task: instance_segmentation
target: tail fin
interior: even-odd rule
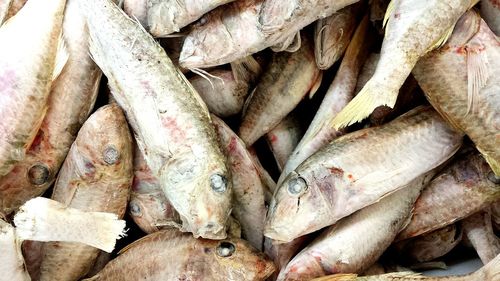
[[[385,105],[389,107],[393,108],[397,99],[398,94],[398,90],[388,89],[385,85],[378,83],[371,78],[362,89],[332,121],[332,126],[337,130],[363,120],[367,117],[379,106]]]

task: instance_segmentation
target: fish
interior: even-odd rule
[[[170,0],[146,0],[147,24],[146,26],[149,32],[155,37],[166,37],[172,33],[179,32],[180,29],[195,21],[208,12],[220,6],[231,2],[235,0],[188,0],[184,1]]]
[[[111,254],[103,251],[101,251],[97,257],[94,264],[93,264],[91,268],[88,272],[84,278],[87,277],[91,277],[93,276],[103,269],[106,264],[111,260]]]
[[[481,211],[462,220],[461,224],[464,230],[464,233],[475,249],[484,265],[485,264],[494,259],[500,252],[500,241],[494,232],[492,225],[491,214],[487,211]]]
[[[307,0],[289,1],[239,0],[227,4],[208,13],[197,22],[187,36],[181,52],[179,61],[181,66],[188,69],[205,68],[225,64],[263,50],[268,47],[276,46],[275,50],[287,50],[290,44],[295,45],[291,52],[299,46],[297,34],[302,28],[320,18],[326,17],[359,0],[345,0],[332,2],[328,1],[313,1]],[[276,9],[275,5],[294,6],[289,8],[297,8],[295,13],[284,15],[288,11]],[[269,22],[269,19],[280,21],[280,26],[274,26],[274,22]],[[280,30],[274,30],[275,27]]]
[[[181,223],[179,215],[175,209],[170,203],[163,192],[159,179],[153,175],[147,164],[141,151],[136,144],[134,152],[134,176],[128,206],[128,212],[130,216],[140,229],[146,233],[152,233],[158,231],[162,228],[168,226],[178,227]]]
[[[430,181],[435,172],[431,171],[411,181],[408,185],[393,193],[383,198],[378,202],[364,208],[323,231],[317,238],[293,258],[280,273],[277,280],[310,280],[314,278],[335,273],[351,273],[362,272],[375,262],[390,245],[397,234],[404,226],[410,216],[413,205],[423,187]],[[371,232],[369,236],[365,235]]]
[[[64,35],[64,40],[68,57],[66,64],[56,80],[52,83],[47,105],[48,109],[34,140],[28,149],[24,159],[16,164],[11,171],[0,179],[0,213],[7,215],[11,213],[28,200],[42,194],[52,185],[61,166],[80,128],[89,115],[94,106],[98,91],[102,72],[92,60],[88,52],[88,35],[85,18],[79,10],[78,1],[74,0],[67,0],[62,28]]]
[[[415,0],[394,0],[389,4],[384,18],[385,28],[385,36],[381,48],[380,59],[377,65],[375,73],[353,100],[336,116],[331,125],[337,129],[347,126],[365,119],[376,107],[384,105],[393,108],[396,102],[399,90],[419,59],[427,53],[443,45],[450,36],[454,26],[462,14],[476,4],[479,0],[429,0],[425,1]]]
[[[361,5],[353,4],[341,9],[330,16],[316,21],[314,25],[314,34],[315,58],[317,66],[321,70],[329,69],[344,53],[357,26],[359,15],[362,9]]]
[[[367,58],[369,51],[374,42],[373,32],[370,32],[369,22],[366,15],[356,29],[343,58],[334,80],[330,86],[306,132],[290,156],[281,173],[278,184],[282,183],[286,176],[305,160],[319,149],[331,141],[345,133],[345,130],[336,130],[332,128],[328,124],[342,109],[353,97],[358,75],[364,62]]]
[[[0,2],[0,27],[5,20],[8,14],[11,4],[14,1],[12,0],[5,0],[7,1]]]
[[[135,21],[129,18],[119,7],[107,0],[80,1],[81,9],[86,14],[90,37],[90,52],[94,60],[109,80],[109,85],[114,98],[123,110],[134,133],[136,141],[153,175],[159,179],[164,193],[179,214],[182,221],[182,231],[192,232],[195,237],[218,239],[226,238],[226,224],[230,214],[232,193],[231,178],[206,106],[186,78],[173,64],[159,44]]]
[[[416,237],[412,239],[402,241],[396,244],[395,247],[400,255],[408,257],[412,261],[420,263],[424,262],[428,262],[445,255],[457,246],[462,241],[463,229],[459,224],[455,223],[422,235]]]
[[[132,18],[137,20],[143,27],[147,27],[148,25],[148,0],[123,0],[123,9],[127,15],[128,15]]]
[[[301,127],[297,113],[292,112],[286,117],[275,127],[271,130],[265,135],[267,143],[272,152],[277,165],[279,170],[281,171],[285,165],[289,157],[292,153],[300,140],[304,132]]]
[[[420,60],[413,71],[415,77],[430,103],[445,119],[457,129],[461,130],[467,134],[490,165],[495,174],[500,177],[500,120],[500,77],[494,74],[500,72],[500,38],[495,35],[477,13],[469,10],[458,22],[450,39],[442,48],[430,53]]]
[[[266,205],[268,205],[271,199],[272,195],[276,189],[276,183],[269,173],[262,165],[260,161],[256,151],[254,147],[246,147],[249,152],[252,158],[258,173],[262,182],[266,188],[265,195],[265,199]]]
[[[246,148],[245,143],[220,119],[212,114],[212,120],[217,133],[219,137],[221,147],[227,158],[227,162],[232,176],[233,196],[233,201],[232,214],[241,225],[242,237],[248,241],[255,249],[262,250],[264,241],[263,231],[265,218],[267,210],[265,204],[265,187],[257,168],[253,158]]]
[[[480,12],[482,17],[486,22],[492,31],[498,36],[500,36],[500,3],[496,0],[482,0],[480,3]]]
[[[162,230],[148,235],[136,241],[122,249],[118,257],[109,262],[97,275],[84,281],[127,280],[154,279],[158,280],[263,280],[274,271],[274,266],[271,261],[252,247],[244,240],[233,238],[219,241],[203,239],[195,239],[192,235],[172,230]]]
[[[257,85],[248,98],[243,113],[238,135],[245,142],[247,146],[251,146],[256,141],[272,129],[295,108],[306,95],[312,97],[319,87],[322,79],[322,72],[317,68],[314,57],[314,51],[311,42],[304,37],[302,40],[302,46],[297,52],[291,53],[287,52],[275,53],[268,67],[263,73]]]
[[[412,218],[407,227],[398,234],[396,241],[402,240],[417,236],[446,226],[475,213],[485,208],[500,198],[500,190],[497,184],[489,180],[488,174],[492,173],[487,163],[479,153],[471,153],[456,159],[432,180],[430,184],[425,188],[415,204]]]
[[[1,271],[0,280],[3,281],[30,281],[31,279],[25,266],[23,256],[21,250],[21,245],[22,241],[16,236],[15,229],[12,225],[0,218],[0,247],[2,250],[2,254],[0,258],[0,273]]]
[[[55,184],[52,199],[67,207],[89,212],[106,212],[115,214],[119,219],[124,216],[126,209],[133,177],[132,139],[124,115],[117,104],[100,107],[83,125],[63,164]],[[43,244],[42,251],[42,259],[40,271],[40,280],[77,280],[85,275],[93,264],[100,251],[94,247],[77,243],[61,242],[52,242]]]
[[[396,280],[403,281],[416,281],[420,280],[433,281],[438,281],[442,280],[451,281],[458,281],[483,280],[496,281],[500,280],[500,274],[499,270],[500,266],[500,255],[493,260],[478,270],[472,273],[464,275],[446,276],[434,277],[436,276],[425,276],[418,273],[410,272],[400,272],[369,276],[358,276],[355,274],[339,274],[317,278],[311,281],[392,281]]]
[[[262,70],[258,62],[250,56],[231,63],[231,70],[221,69],[216,69],[212,71],[208,71],[208,74],[201,74],[188,79],[206,104],[210,112],[220,117],[227,117],[239,114],[242,110],[246,99],[252,86],[260,75]]]
[[[2,121],[0,125],[0,177],[4,176],[13,169],[15,164],[24,159],[27,150],[33,142],[47,110],[47,106],[50,89],[53,79],[60,73],[67,60],[67,55],[63,50],[63,42],[61,38],[62,23],[66,0],[51,1],[47,3],[43,1],[31,0],[12,18],[0,27],[0,42],[9,42],[9,44],[0,44],[0,117]],[[19,34],[30,34],[30,36],[19,36]]]
[[[330,225],[362,208],[372,204],[403,187],[419,176],[437,167],[450,158],[459,148],[462,142],[462,134],[455,131],[430,107],[420,106],[381,126],[364,129],[343,136],[334,140],[316,152],[290,173],[276,191],[269,207],[264,235],[275,240],[287,242]]]

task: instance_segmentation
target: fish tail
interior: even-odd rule
[[[363,120],[367,117],[379,106],[385,105],[392,108],[394,107],[398,95],[398,91],[390,88],[376,81],[372,78],[366,84],[363,88],[332,121],[332,126],[337,130]]]
[[[471,278],[474,278],[470,280],[500,280],[500,254],[494,258],[494,259],[489,262],[479,270],[472,274]]]

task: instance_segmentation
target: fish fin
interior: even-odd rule
[[[69,54],[66,47],[66,43],[64,39],[64,37],[61,32],[61,34],[58,43],[56,57],[54,68],[53,70],[52,81],[56,80],[57,78],[62,72],[69,58]]]
[[[471,275],[471,276],[478,277],[470,280],[496,280],[500,275],[500,254],[499,254],[492,260],[485,265],[480,269]]]
[[[316,77],[315,81],[312,86],[309,92],[309,99],[312,99],[315,93],[317,92],[321,85],[323,76],[323,71],[320,70],[317,76]]]
[[[385,28],[387,24],[389,19],[393,12],[395,7],[395,1],[397,0],[391,0],[388,5],[386,11],[385,15],[384,15],[382,27]]]
[[[25,144],[25,145],[23,148],[26,150],[30,148],[32,146],[33,142],[38,134],[42,125],[45,116],[48,110],[48,106],[46,106],[42,109],[42,113],[40,117],[41,118],[38,118],[36,122],[33,126],[34,130],[33,129],[34,134],[32,134]],[[23,156],[22,157],[26,156],[25,155],[24,150],[23,152]]]
[[[357,274],[353,274],[345,273],[343,274],[337,274],[326,276],[321,277],[313,279],[312,281],[354,281],[356,280],[358,275]]]
[[[274,52],[284,52],[282,51],[289,52],[295,52],[300,49],[301,45],[301,40],[300,31],[298,31],[298,32],[290,36],[283,41],[275,45],[271,46],[271,50]]]
[[[236,60],[230,63],[233,75],[236,81],[239,81],[247,83],[251,82],[255,82],[256,78],[259,76],[262,71],[260,64],[253,58],[250,54],[249,56]]]
[[[480,90],[485,86],[490,74],[488,66],[488,60],[487,53],[483,50],[477,50],[477,48],[470,47],[466,47],[467,74],[468,98],[468,103],[466,114],[467,115],[473,110],[474,104],[478,99]]]
[[[255,87],[250,93],[246,99],[243,106],[242,111],[242,116],[245,116],[246,114],[246,112],[251,101],[255,92],[256,92],[257,87]]]
[[[332,122],[332,126],[337,130],[363,120],[371,114],[376,107],[384,105],[393,108],[397,99],[398,94],[398,90],[394,91],[375,81],[371,78],[365,85],[357,95],[339,112]]]
[[[456,23],[454,23],[451,27],[447,29],[437,41],[426,50],[426,53],[438,48],[442,47],[448,40],[451,36],[452,34]]]
[[[209,120],[211,120],[210,114],[208,108],[206,104],[196,90],[192,85],[181,71],[177,68],[176,69],[177,75],[179,76],[187,87],[189,92],[191,92],[196,100],[199,104]],[[223,79],[219,78],[217,79],[221,79],[222,80]]]
[[[497,177],[500,177],[500,162],[498,162],[495,158],[491,156],[486,152],[479,147],[476,147],[486,161],[489,165],[493,172]]]

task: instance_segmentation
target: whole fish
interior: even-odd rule
[[[81,126],[90,114],[95,102],[102,73],[89,56],[88,49],[88,33],[86,27],[85,19],[79,10],[78,1],[74,0],[68,0],[65,11],[65,15],[63,23],[63,29],[67,52],[69,56],[67,62],[58,78],[53,82],[49,96],[47,113],[33,142],[27,151],[25,159],[15,165],[11,172],[0,179],[0,213],[9,214],[29,199],[39,196],[51,186],[62,163]]]
[[[90,53],[109,80],[113,95],[126,114],[127,119],[133,130],[138,144],[153,175],[160,180],[163,191],[180,216],[183,230],[192,232],[195,237],[201,236],[206,238],[221,239],[226,236],[226,225],[231,209],[231,179],[205,104],[184,76],[173,64],[159,44],[135,21],[127,17],[119,7],[107,0],[81,1],[81,6],[87,16],[90,36]]]
[[[195,21],[211,10],[217,7],[233,1],[235,0],[186,0],[182,1],[172,0],[146,0],[147,22],[147,30],[155,37],[165,37],[170,34],[175,32],[179,32],[181,28]]]
[[[418,273],[410,272],[400,272],[369,276],[358,276],[355,274],[339,274],[317,278],[311,281],[417,281],[421,280],[428,281],[481,281],[485,280],[492,281],[496,281],[500,280],[500,255],[493,260],[478,270],[472,273],[466,275],[446,276],[434,277],[436,276],[425,276]]]
[[[488,174],[492,173],[487,163],[482,156],[476,153],[463,156],[452,163],[437,176],[432,181],[423,191],[421,195],[415,204],[412,219],[408,225],[398,236],[395,240],[401,240],[413,237],[444,227],[481,210],[500,198],[500,190],[497,184],[489,180]]]
[[[412,239],[399,242],[396,246],[398,253],[407,257],[413,261],[421,263],[431,261],[445,255],[458,245],[462,239],[463,232],[463,228],[456,224],[452,224],[417,237]]]
[[[289,158],[278,180],[278,185],[282,182],[288,174],[306,159],[319,149],[337,137],[345,133],[345,130],[336,130],[329,125],[330,122],[352,98],[355,94],[354,89],[356,85],[357,77],[364,62],[373,43],[374,39],[370,31],[369,22],[366,15],[357,28],[343,58],[334,80],[330,86],[320,106],[308,128],[305,134],[300,141]]]
[[[34,140],[46,112],[52,80],[59,74],[67,60],[67,55],[62,51],[58,52],[58,46],[62,46],[61,33],[63,16],[66,0],[45,1],[31,0],[16,15],[0,27],[0,43],[0,117],[1,121],[0,126],[0,178],[10,172],[16,163],[24,159],[26,151]],[[30,34],[30,36],[18,36],[21,34]]]
[[[123,0],[123,9],[127,15],[139,21],[143,27],[147,27],[148,25],[148,13],[147,15],[148,7],[147,9],[148,0]]]
[[[7,0],[7,2],[11,1],[10,7],[5,19],[3,20],[6,20],[12,17],[20,11],[23,6],[24,6],[27,1],[28,0]]]
[[[120,251],[119,256],[108,263],[101,272],[85,281],[126,280],[240,280],[263,280],[275,270],[272,262],[259,253],[245,241],[235,238],[219,241],[193,238],[191,235],[173,230],[161,230],[136,241]]]
[[[482,0],[480,4],[481,8],[481,14],[482,18],[486,21],[491,30],[498,36],[500,36],[500,2],[497,0]]]
[[[303,135],[303,131],[299,122],[297,114],[292,112],[286,117],[275,127],[266,134],[266,139],[276,161],[279,170],[281,171],[284,167],[289,157],[292,153]]]
[[[128,210],[130,216],[140,229],[149,234],[160,230],[164,226],[175,226],[180,224],[180,219],[178,213],[170,203],[163,192],[159,180],[154,176],[144,160],[144,156],[137,146],[135,146],[134,159],[134,175],[132,187],[130,194],[129,206]]]
[[[485,264],[494,259],[500,252],[500,240],[496,235],[493,230],[491,218],[491,214],[487,211],[481,211],[468,217],[462,220],[462,225],[464,229],[464,232],[468,239],[474,247],[482,262]]]
[[[319,69],[325,70],[331,67],[344,53],[356,28],[359,15],[362,9],[361,5],[353,4],[342,9],[336,12],[332,15],[326,18],[320,19],[314,24],[314,37],[315,55],[316,63]]]
[[[378,106],[386,105],[391,108],[395,105],[399,90],[419,59],[428,52],[444,44],[453,30],[454,25],[463,13],[476,4],[479,0],[393,0],[389,5],[384,20],[386,24],[385,35],[382,45],[380,58],[375,73],[359,93],[337,116],[332,123],[335,128],[341,128],[362,120],[367,117]]]
[[[283,44],[277,49],[284,50],[297,40],[297,34],[302,28],[320,18],[325,17],[359,0],[325,1],[313,1],[309,0],[289,1],[238,0],[218,8],[209,13],[200,20],[186,38],[180,57],[180,65],[188,69],[209,67],[229,63],[235,60],[260,51],[268,47],[278,45],[286,40],[288,44]],[[282,5],[289,9],[298,8],[291,15],[288,10],[280,11]],[[279,21],[279,25],[274,25],[273,20]],[[300,44],[295,44],[297,48]]]
[[[4,22],[6,18],[10,8],[13,1],[14,0],[5,0],[1,2],[0,3],[0,26],[1,26],[3,22]]]
[[[291,53],[287,52],[275,53],[267,69],[262,75],[258,84],[249,97],[243,113],[242,119],[239,130],[239,136],[249,147],[262,136],[279,124],[279,122],[289,114],[308,93],[311,98],[319,87],[321,83],[322,73],[317,67],[314,58],[314,52],[311,43],[308,39],[303,38],[301,47],[297,52]]]
[[[470,11],[463,16],[457,24],[451,38],[443,48],[430,53],[419,61],[413,72],[416,79],[430,102],[436,109],[450,124],[466,133],[471,139],[490,165],[494,173],[500,177],[500,116],[500,77],[495,74],[500,72],[500,38],[494,34],[476,12]]]
[[[430,180],[435,172],[430,171],[427,175],[420,176],[403,188],[373,204],[364,208],[323,231],[320,236],[294,257],[280,273],[277,280],[309,280],[313,278],[335,273],[351,273],[362,272],[375,262],[390,245],[397,234],[408,220],[415,201],[419,195],[421,190]],[[371,236],[366,234],[372,232]]]
[[[25,266],[23,256],[21,250],[21,245],[22,241],[16,236],[14,227],[0,218],[0,248],[2,249],[2,253],[0,257],[0,278],[1,281],[30,281],[31,279]]]
[[[362,208],[372,204],[403,187],[418,177],[442,164],[456,152],[461,144],[462,135],[451,129],[431,107],[418,107],[387,124],[357,131],[334,140],[307,159],[288,175],[275,193],[269,208],[264,236],[285,242],[330,225]]]
[[[190,82],[205,102],[210,112],[220,117],[226,117],[238,114],[242,111],[246,99],[249,93],[249,90],[261,72],[261,68],[257,61],[250,56],[231,63],[231,70],[221,69],[217,69],[208,72],[208,75],[199,76],[195,76],[189,79]]]
[[[232,214],[240,223],[242,230],[242,235],[255,249],[262,250],[264,239],[263,232],[266,213],[265,199],[265,186],[261,179],[257,168],[251,155],[247,150],[244,142],[220,119],[214,115],[212,115],[214,126],[219,137],[221,146],[227,157],[227,161],[232,175],[233,193],[233,203]]]
[[[120,219],[125,212],[133,175],[132,166],[132,146],[130,133],[124,116],[118,105],[107,105],[98,110],[85,122],[69,152],[60,172],[53,191],[52,198],[66,206],[84,211],[115,213]],[[85,275],[93,264],[100,251],[96,248],[78,243],[60,242],[51,242],[45,244],[42,249],[43,256],[40,271],[40,280],[77,280]]]

